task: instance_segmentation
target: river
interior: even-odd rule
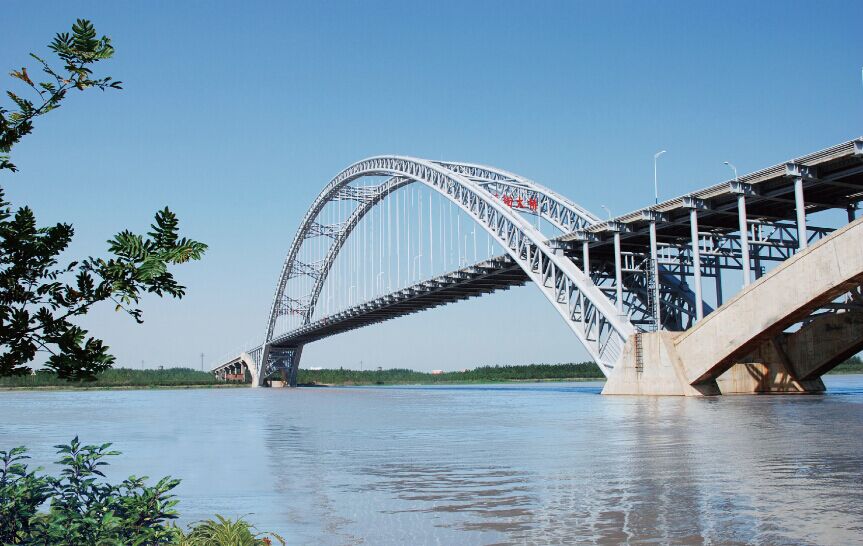
[[[827,396],[733,396],[692,399],[673,397],[602,397],[598,383],[501,384],[480,386],[174,390],[0,393],[0,449],[27,444],[36,463],[53,469],[54,445],[78,435],[87,443],[112,442],[124,455],[113,459],[108,475],[115,480],[134,473],[158,477],[169,474],[183,479],[178,491],[183,524],[216,514],[246,516],[261,529],[279,532],[292,544],[459,544],[662,543],[863,544],[863,376],[826,376]]]

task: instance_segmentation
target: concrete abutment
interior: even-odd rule
[[[673,332],[638,333],[628,340],[620,363],[606,383],[602,394],[699,396],[725,394],[818,394],[827,390],[820,376],[863,349],[863,310],[823,314],[812,319],[796,331],[778,335],[765,341],[749,354],[736,360],[713,379],[693,385],[688,383],[685,366],[674,342],[680,334]]]
[[[668,395],[691,396],[718,395],[720,391],[714,380],[697,385],[690,385],[686,380],[686,370],[677,353],[674,343],[677,332],[660,331],[649,333],[641,333],[630,336],[625,346],[623,354],[614,371],[608,378],[602,393],[610,395]]]

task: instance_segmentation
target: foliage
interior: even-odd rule
[[[108,300],[114,301],[118,310],[124,309],[141,323],[141,309],[126,309],[125,305],[138,303],[143,292],[182,298],[186,289],[177,283],[168,267],[201,258],[206,248],[205,244],[179,237],[176,217],[167,208],[159,212],[147,238],[124,231],[109,242],[113,258],[89,258],[63,266],[58,266],[58,254],[67,248],[73,233],[71,225],[61,224],[47,228],[37,228],[33,212],[26,206],[13,214],[0,189],[0,324],[0,342],[6,349],[0,356],[0,375],[23,375],[31,371],[26,364],[32,361],[40,349],[51,353],[46,365],[60,377],[75,380],[88,379],[111,366],[114,360],[101,340],[86,336],[87,331],[71,322],[72,318],[86,314],[94,304]],[[64,283],[65,276],[74,276],[74,282]]]
[[[168,267],[200,259],[208,247],[203,243],[180,237],[178,219],[167,207],[157,212],[150,232],[143,236],[124,230],[108,241],[110,258],[88,258],[61,266],[57,256],[68,248],[74,233],[71,224],[61,223],[48,227],[38,227],[34,212],[26,206],[14,211],[0,187],[0,347],[0,376],[28,374],[39,350],[49,353],[46,365],[61,378],[73,380],[90,380],[115,362],[106,345],[72,322],[74,318],[86,314],[94,304],[111,300],[118,311],[123,310],[141,323],[141,310],[130,306],[137,305],[144,293],[183,298],[186,289],[174,279]],[[0,106],[0,170],[17,171],[8,158],[13,145],[32,131],[35,118],[59,107],[70,90],[121,88],[120,83],[109,77],[94,78],[91,66],[115,53],[108,37],[96,38],[96,30],[88,20],[77,20],[70,33],[59,33],[49,47],[63,63],[63,71],[54,69],[41,57],[31,54],[51,81],[35,83],[24,68],[10,74],[27,85],[38,98],[39,105],[10,91],[6,93],[18,109],[10,111]]]
[[[0,470],[0,544],[18,544],[21,538],[30,535],[31,525],[35,520],[39,508],[50,496],[50,479],[36,475],[35,471],[29,471],[26,465],[22,461],[28,458],[26,454],[26,449],[22,447],[16,447],[7,452],[0,450],[0,462],[2,466]]]
[[[255,546],[270,545],[274,539],[284,546],[285,540],[275,533],[260,533],[242,518],[234,520],[217,515],[215,520],[205,520],[190,526],[187,535],[172,522],[179,516],[175,508],[177,501],[172,492],[180,482],[169,477],[162,478],[153,486],[146,486],[146,477],[131,476],[117,485],[107,484],[102,468],[108,464],[104,459],[120,454],[110,450],[111,444],[82,445],[76,436],[70,444],[54,446],[61,458],[56,462],[62,466],[58,476],[40,475],[41,469],[30,471],[26,463],[26,447],[17,447],[0,453],[0,544],[71,546],[89,545],[100,546],[178,544],[182,546]],[[49,503],[46,511],[39,511],[45,502]]]
[[[271,536],[281,544],[285,545],[285,541],[282,537],[274,533],[259,534],[251,525],[241,518],[234,520],[229,519],[217,514],[214,519],[199,522],[192,528],[188,534],[181,537],[178,544],[182,546],[260,546],[272,544]]]
[[[0,107],[0,170],[17,171],[17,167],[10,161],[11,148],[24,136],[32,132],[34,119],[59,107],[69,91],[73,89],[81,91],[89,88],[108,89],[121,89],[122,82],[113,81],[111,77],[93,78],[91,64],[113,57],[114,50],[108,37],[96,38],[96,31],[92,23],[86,20],[78,19],[72,27],[72,33],[58,33],[48,47],[56,54],[63,63],[64,73],[54,68],[44,59],[32,53],[29,55],[39,63],[42,72],[48,76],[48,81],[36,83],[30,78],[26,66],[9,74],[22,82],[38,96],[38,107],[33,101],[7,90],[7,95],[17,108],[12,111]]]
[[[504,366],[485,366],[459,372],[447,372],[439,374],[433,374],[406,369],[370,370],[363,371],[343,369],[310,370],[300,368],[297,381],[302,384],[346,384],[361,385],[463,383],[475,383],[505,381],[552,380],[573,379],[600,379],[604,377],[596,364],[592,362],[562,364],[539,364]]]
[[[0,471],[0,541],[4,544],[76,546],[84,544],[96,545],[121,544],[137,545],[170,544],[175,542],[179,533],[169,522],[177,517],[173,490],[180,482],[167,476],[152,486],[145,485],[146,477],[131,476],[117,485],[106,483],[101,468],[108,464],[102,459],[119,454],[109,450],[111,444],[81,445],[77,437],[70,444],[56,446],[60,458],[57,462],[62,468],[58,476],[40,475],[29,470],[23,461],[28,458],[23,446],[0,452],[3,467]],[[51,501],[47,512],[38,512],[39,507],[46,501]]]
[[[93,381],[69,381],[61,378],[54,372],[42,370],[30,375],[0,378],[0,388],[28,388],[51,387],[68,388],[153,387],[223,385],[212,373],[186,368],[170,368],[155,370],[144,370],[124,368],[113,368],[98,373]]]

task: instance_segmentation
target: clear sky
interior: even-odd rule
[[[34,206],[41,222],[70,221],[77,229],[72,255],[104,253],[106,238],[124,227],[144,232],[155,210],[167,204],[179,214],[185,233],[211,245],[205,260],[179,272],[190,293],[183,301],[146,299],[142,327],[104,307],[85,322],[110,345],[121,366],[193,365],[203,351],[206,362],[262,334],[281,263],[302,215],[325,183],[344,167],[366,156],[389,153],[490,164],[530,177],[600,214],[605,204],[617,215],[652,201],[654,151],[668,149],[660,165],[660,196],[666,198],[729,178],[725,159],[747,173],[863,134],[863,2],[463,2],[37,2],[5,0],[1,9],[0,65],[5,73],[28,62],[27,52],[43,52],[55,32],[68,29],[76,17],[90,18],[99,32],[110,35],[118,52],[101,70],[125,82],[124,91],[73,95],[63,108],[38,121],[35,132],[14,149],[13,159],[22,172],[0,179],[14,203]],[[302,365],[386,366],[456,369],[482,364],[581,360],[587,356],[536,288],[528,286],[328,339],[307,347]]]

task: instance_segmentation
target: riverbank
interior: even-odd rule
[[[238,383],[221,383],[223,384],[203,385],[146,385],[142,386],[136,385],[94,386],[67,385],[51,386],[6,386],[0,387],[0,392],[19,391],[98,391],[121,390],[178,390],[201,389],[231,389],[248,387],[248,384]]]
[[[0,390],[8,391],[13,390],[102,390],[125,389],[179,389],[202,388],[230,388],[244,385],[235,383],[227,383],[217,380],[211,373],[187,368],[173,368],[154,370],[139,370],[124,368],[114,368],[98,374],[94,381],[80,381],[72,382],[59,378],[53,373],[46,371],[39,371],[31,375],[0,378]]]
[[[424,372],[407,369],[370,370],[332,369],[299,369],[298,385],[310,387],[465,384],[535,382],[560,382],[601,381],[605,379],[597,365],[592,362],[577,363],[517,365],[511,366],[484,366],[473,369],[451,372]],[[102,373],[93,382],[70,382],[57,378],[54,374],[41,371],[29,376],[0,378],[0,391],[125,390],[235,388],[247,387],[248,383],[226,382],[216,379],[211,373],[185,368],[173,368],[157,370],[137,370],[125,368],[115,368]],[[846,374],[863,374],[863,359],[853,357],[828,373],[837,375]]]

